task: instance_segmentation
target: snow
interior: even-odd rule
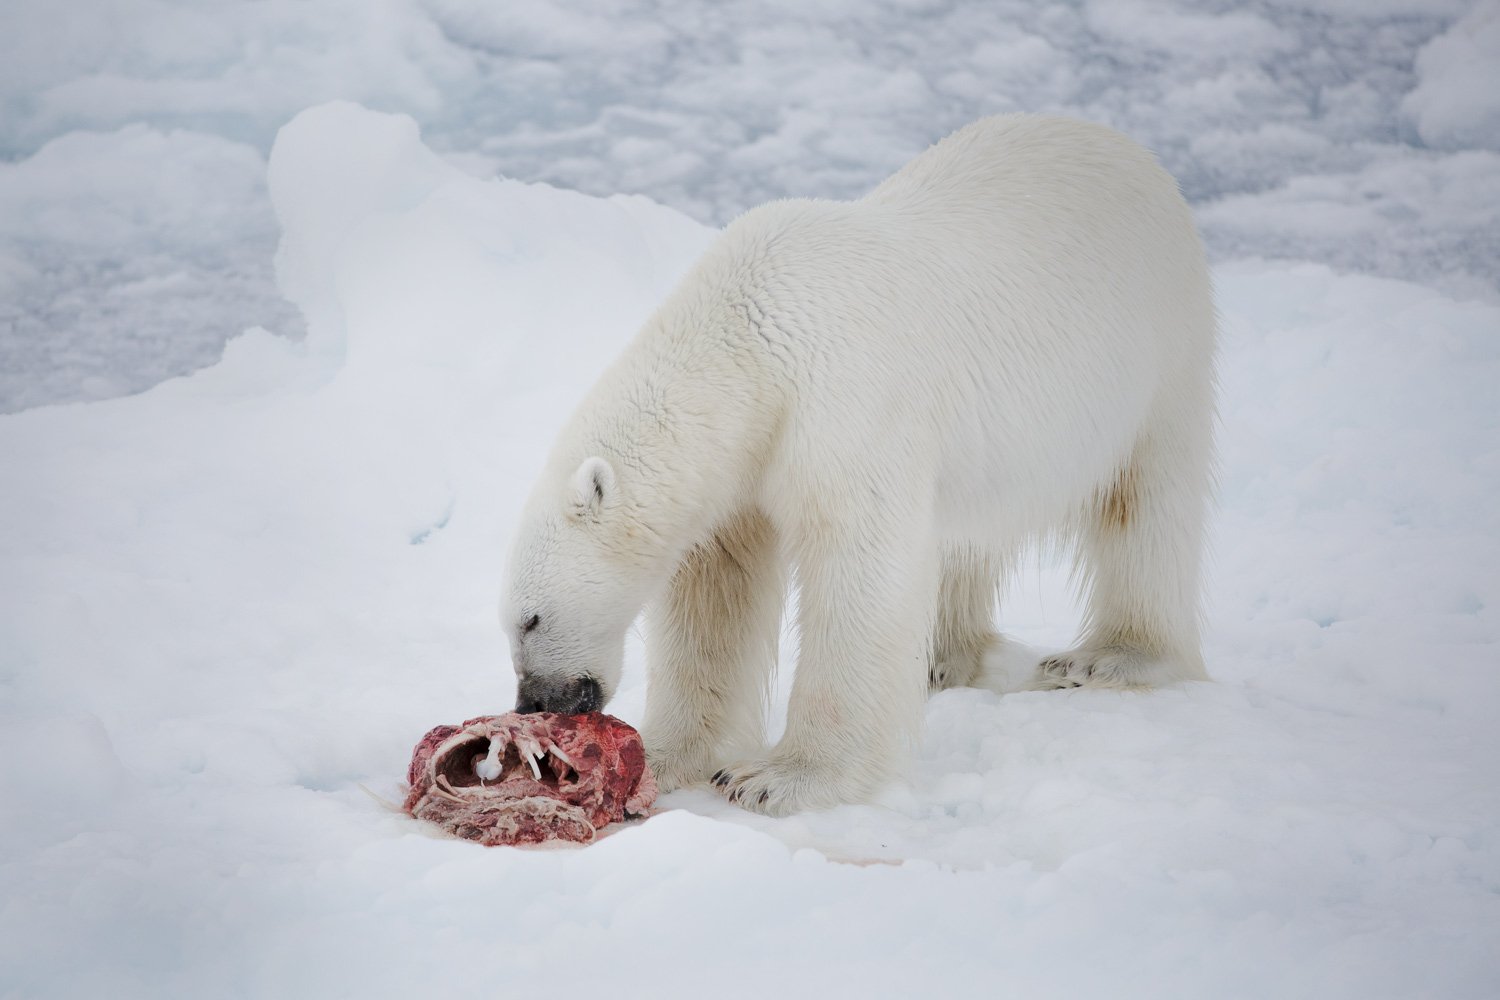
[[[435,0],[217,5],[130,0],[66,5],[15,0],[0,15],[0,386],[0,510],[0,928],[0,997],[325,996],[606,990],[623,995],[1492,997],[1500,980],[1500,739],[1499,622],[1500,157],[1491,74],[1493,3],[1315,0],[1217,6],[1150,2],[721,6],[593,0],[573,14]],[[1038,555],[1001,600],[1011,646],[996,657],[985,686],[935,696],[908,775],[871,804],[771,820],[738,811],[702,788],[665,795],[658,814],[584,849],[489,850],[437,837],[365,793],[397,801],[412,746],[430,726],[506,708],[515,692],[494,607],[508,534],[555,431],[587,386],[734,210],[776,194],[852,195],[961,120],[1010,107],[1066,109],[1126,127],[1154,144],[1184,181],[1212,243],[1223,324],[1220,512],[1215,526],[1206,653],[1215,681],[1144,694],[1018,691],[1039,651],[1065,647],[1078,618],[1060,553]],[[639,723],[645,682],[638,634],[612,711]]]
[[[1067,112],[1123,129],[1156,150],[1203,214],[1204,234],[1216,259],[1309,259],[1500,302],[1500,90],[1496,0],[1099,0],[1041,4],[1025,0],[705,4],[692,0],[577,0],[566,5],[481,3],[476,0],[76,0],[8,0],[0,9],[0,305],[0,411],[131,393],[216,361],[226,341],[251,325],[300,336],[301,322],[277,293],[269,264],[278,236],[261,184],[276,131],[302,109],[337,98],[414,118],[434,152],[476,174],[550,183],[596,195],[639,193],[715,226],[772,197],[857,197],[940,136],[984,114],[1018,110]],[[200,205],[212,216],[181,218]]]
[[[1419,84],[1402,100],[1401,110],[1413,119],[1425,143],[1438,148],[1461,149],[1475,146],[1500,150],[1500,49],[1500,0],[1482,0],[1443,33],[1422,46],[1415,61]]]
[[[18,995],[345,995],[459,988],[479,977],[511,996],[551,983],[650,994],[940,990],[961,995],[1486,996],[1500,972],[1490,941],[1500,909],[1494,661],[1500,438],[1492,390],[1500,374],[1500,307],[1316,265],[1244,262],[1217,271],[1225,323],[1223,489],[1207,654],[1218,681],[1151,694],[1015,692],[1027,655],[1019,644],[996,662],[989,687],[934,697],[910,775],[875,804],[775,820],[748,815],[695,788],[664,797],[660,814],[582,851],[485,850],[432,835],[363,794],[398,800],[410,746],[432,725],[506,707],[515,694],[493,610],[500,556],[533,473],[573,401],[713,233],[651,202],[471,177],[427,150],[412,121],[337,102],[304,112],[283,129],[271,154],[269,188],[283,229],[278,280],[309,321],[302,342],[253,330],[231,341],[220,364],[127,398],[29,410],[0,420],[3,677],[4,789],[0,982]],[[1043,649],[1065,645],[1077,616],[1060,567],[1043,559],[1003,604],[1012,634]],[[615,710],[638,723],[645,689],[638,641]]]
[[[111,132],[71,131],[19,162],[0,163],[0,356],[0,409],[11,410],[57,401],[108,398],[217,361],[227,335],[255,323],[293,330],[294,311],[279,301],[268,264],[277,229],[265,201],[265,162],[252,148],[209,133],[156,130],[138,122]]]

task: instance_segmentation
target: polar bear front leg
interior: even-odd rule
[[[659,788],[668,791],[706,779],[724,762],[763,748],[764,710],[775,665],[784,593],[785,574],[773,527],[761,512],[749,511],[736,516],[688,555],[675,575],[664,598],[647,611],[647,703],[641,735]]]
[[[911,526],[925,523],[924,516],[888,517],[884,526],[866,522],[841,526],[828,535],[807,538],[797,546],[801,648],[784,737],[770,753],[737,762],[714,774],[714,782],[728,799],[750,810],[777,815],[865,800],[894,774],[902,752],[919,729],[927,688],[927,644],[938,585],[936,546]]]
[[[999,646],[1001,638],[993,629],[994,610],[999,583],[998,560],[974,549],[952,549],[944,552],[942,559],[942,580],[932,636],[929,667],[929,687],[933,692],[975,684],[982,675],[985,654]]]

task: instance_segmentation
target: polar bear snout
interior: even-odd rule
[[[519,680],[515,711],[519,713],[552,712],[562,714],[578,714],[593,711],[602,707],[604,701],[602,689],[598,681],[590,676],[562,680],[529,674]]]

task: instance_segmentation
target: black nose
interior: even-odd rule
[[[529,676],[519,683],[515,711],[522,714],[541,712],[551,712],[561,714],[579,714],[594,711],[603,706],[602,688],[593,677],[583,677],[561,682],[545,678]]]

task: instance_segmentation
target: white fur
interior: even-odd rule
[[[646,607],[649,671],[644,738],[664,790],[714,776],[725,792],[748,807],[777,813],[862,799],[893,773],[929,688],[971,683],[990,644],[994,598],[1002,571],[1029,541],[1061,536],[1076,542],[1089,615],[1077,649],[1042,664],[1039,686],[1143,686],[1206,676],[1199,652],[1199,560],[1210,480],[1215,322],[1202,248],[1176,184],[1140,146],[1103,127],[1062,119],[1013,116],[985,119],[947,137],[858,202],[782,201],[753,210],[731,224],[595,387],[561,435],[524,516],[510,564],[506,616],[519,669],[561,679],[591,674],[610,696],[618,685],[622,634]],[[799,584],[800,653],[784,738],[769,751],[762,746],[762,713],[789,575]],[[519,626],[535,613],[542,625],[523,637]]]

